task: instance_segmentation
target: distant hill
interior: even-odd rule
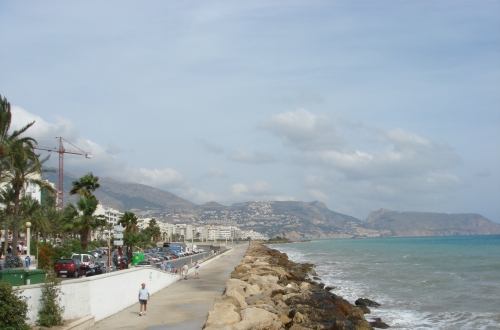
[[[491,221],[478,214],[453,214],[422,212],[398,212],[382,209],[371,212],[366,220],[361,223],[361,227],[369,229],[382,231],[386,230],[391,232],[393,236],[439,236],[462,235],[483,235],[500,234],[500,224]]]
[[[157,209],[166,210],[175,210],[179,211],[186,210],[190,210],[196,206],[195,204],[179,197],[171,193],[145,185],[134,183],[125,183],[106,177],[99,177],[99,183],[101,187],[95,192],[95,196],[97,197],[101,204],[123,211],[134,210],[132,209],[143,210]],[[73,181],[77,181],[80,177],[70,173],[64,173],[64,198],[65,204],[76,201],[77,197],[69,195],[69,191],[71,190]],[[57,189],[57,173],[48,173],[42,176],[55,184]]]
[[[452,214],[417,212],[396,212],[383,209],[371,212],[366,220],[362,221],[354,217],[329,210],[324,203],[317,201],[310,202],[292,201],[261,201],[238,203],[229,206],[225,206],[214,201],[201,205],[197,205],[174,194],[142,184],[122,182],[106,177],[99,177],[100,188],[95,193],[101,204],[123,211],[134,211],[138,216],[152,217],[169,222],[237,226],[243,229],[250,229],[266,234],[270,237],[285,236],[294,239],[302,239],[365,236],[420,236],[479,235],[500,234],[500,224],[491,221],[478,214]],[[71,188],[71,182],[80,178],[70,173],[65,173],[64,184],[64,194],[65,204],[76,201],[77,196],[69,196],[68,192]],[[57,184],[57,173],[46,173],[44,177]]]

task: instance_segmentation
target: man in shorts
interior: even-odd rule
[[[183,267],[182,268],[183,273],[185,281],[186,280],[189,278],[187,278],[188,272],[188,267],[186,263],[185,263]]]
[[[138,296],[140,304],[140,311],[139,316],[146,315],[147,305],[148,300],[150,299],[150,295],[148,289],[146,288],[146,284],[142,282],[141,287],[139,290],[139,294]],[[143,308],[144,305],[144,313],[142,312]]]
[[[193,277],[197,278],[200,278],[199,273],[200,264],[199,264],[197,260],[196,263],[194,267],[195,271],[195,276]]]

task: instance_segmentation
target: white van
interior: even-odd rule
[[[89,254],[73,254],[71,259],[75,259],[80,261],[82,265],[81,268],[84,272],[86,274],[94,269],[96,260],[94,256]]]

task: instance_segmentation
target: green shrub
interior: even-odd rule
[[[28,311],[27,298],[21,295],[21,292],[17,290],[13,290],[11,284],[1,281],[0,282],[0,329],[7,330],[29,330],[30,326],[25,323],[28,319],[27,314]]]
[[[9,252],[6,256],[5,261],[5,266],[6,268],[10,268],[23,267],[23,264],[19,256],[16,256],[10,253]]]
[[[63,294],[60,287],[61,281],[57,277],[53,270],[47,270],[47,275],[45,279],[45,284],[42,288],[42,296],[40,300],[40,308],[38,312],[38,317],[37,324],[42,326],[49,327],[60,325],[63,323],[62,313],[64,312],[64,308],[59,305],[60,300],[61,300],[60,296]]]

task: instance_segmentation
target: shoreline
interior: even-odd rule
[[[281,329],[302,330],[309,329],[349,329],[364,330],[389,327],[379,319],[369,323],[364,316],[371,312],[366,304],[376,303],[366,299],[360,299],[359,306],[353,305],[341,297],[330,292],[331,288],[326,287],[320,280],[314,269],[315,265],[308,263],[296,263],[288,259],[287,255],[269,247],[260,242],[252,242],[243,258],[227,280],[225,291],[221,298],[216,300],[213,309],[208,314],[204,329],[208,330]]]

